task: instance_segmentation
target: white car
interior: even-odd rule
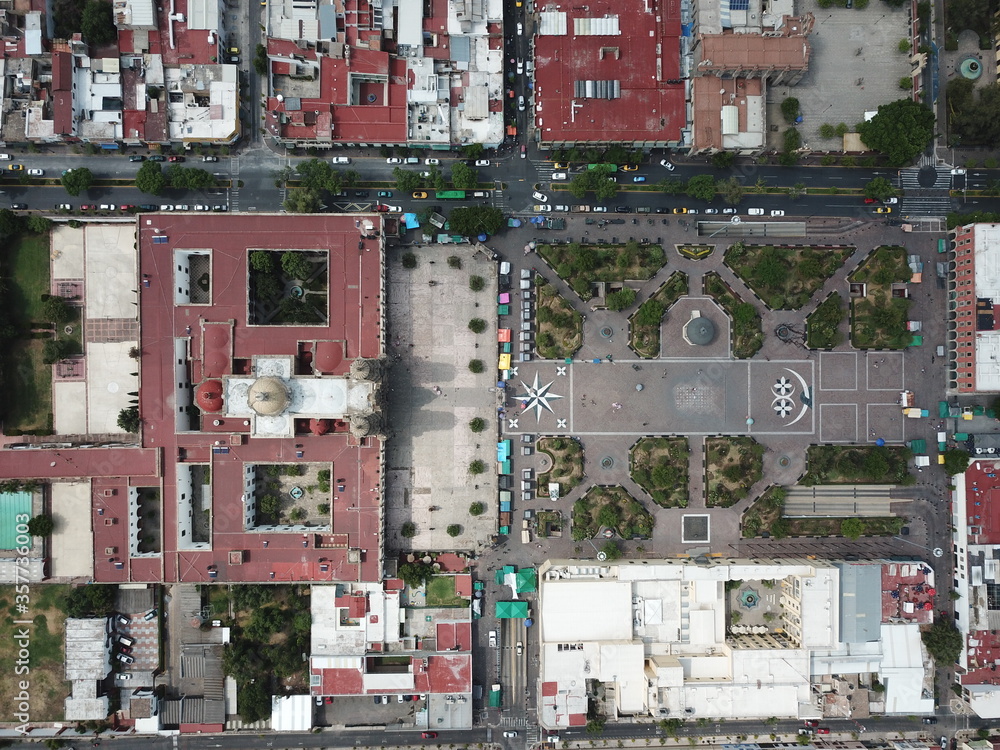
[[[525,99],[523,95],[522,95],[518,97],[518,110],[520,111],[524,111],[526,107],[525,104]]]
[[[522,75],[524,72],[524,60],[518,60],[516,64],[516,71],[518,75]]]
[[[491,166],[491,161],[488,159],[481,159],[475,161],[475,167],[487,167]]]
[[[554,211],[561,212],[568,212],[571,208],[567,205],[555,205],[553,208]]]
[[[704,213],[707,214],[718,214],[720,210],[712,208],[707,208],[709,209],[705,209]]]
[[[39,177],[44,175],[44,170],[36,168],[32,168],[27,170],[27,174],[30,176],[34,176]]]
[[[765,212],[764,209],[758,208],[749,208],[747,212],[750,215],[764,215]]]
[[[532,197],[536,200],[543,203],[548,203],[548,197],[542,193],[537,191],[532,192]]]
[[[771,210],[770,215],[772,217],[781,217],[785,215],[785,213],[783,210],[779,210],[775,209],[776,210]]]
[[[503,731],[503,737],[508,738],[513,738],[517,737],[518,733],[515,731]]]
[[[675,167],[668,159],[664,159],[660,161],[660,165],[665,168],[669,171],[674,171]]]
[[[425,165],[434,166],[440,165],[440,160],[436,158],[427,158],[423,161]]]
[[[425,179],[430,177],[432,172],[428,171],[422,171],[419,173],[420,177]]]
[[[209,205],[208,205],[199,204],[194,206],[194,210],[197,211],[210,211],[211,209]]]
[[[117,208],[115,204],[100,204],[99,209],[102,210],[116,210],[116,207]]]
[[[190,206],[186,204],[178,204],[180,205],[175,205],[175,210],[178,211],[188,211],[190,210]]]
[[[386,211],[389,212],[401,212],[401,206],[395,206],[386,204]]]
[[[592,209],[593,212],[597,212],[602,213],[608,212],[608,208],[605,206],[593,206]]]
[[[737,209],[733,207],[729,207],[727,208],[723,208],[721,212],[723,213],[721,214],[735,214],[737,213]]]
[[[537,204],[532,208],[536,212],[551,212],[552,208],[550,205],[544,204]]]
[[[885,205],[886,204],[898,204],[898,198],[896,197],[889,197],[884,200]],[[29,175],[31,173],[30,169],[29,171]]]
[[[516,655],[520,656],[521,655],[523,654],[523,644],[521,641],[517,641],[516,646]]]
[[[523,34],[524,29],[523,27],[523,23],[519,22],[516,25],[516,32],[518,36],[524,35]]]
[[[551,175],[551,179],[554,181],[563,181],[568,179],[567,173],[563,172],[556,172]]]
[[[500,266],[499,273],[503,275],[509,275],[511,271],[511,263],[507,261],[501,261]]]
[[[206,155],[202,157],[202,161],[207,163],[218,162],[219,160],[217,156],[210,155]]]
[[[398,157],[391,157],[386,159],[386,163],[393,165],[403,164],[403,159]]]
[[[71,204],[67,204],[63,203],[65,204],[57,204],[56,207],[57,210],[72,210],[72,206]]]
[[[166,205],[161,205],[160,207],[160,211],[168,212],[170,211],[174,211],[174,205],[168,205],[170,204]]]

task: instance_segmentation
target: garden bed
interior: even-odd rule
[[[705,445],[707,457],[706,468],[706,503],[708,507],[729,507],[747,496],[751,487],[763,477],[763,461],[764,447],[750,437],[721,437],[706,439]]]
[[[663,317],[673,303],[689,293],[688,275],[681,271],[675,271],[653,295],[642,304],[630,318],[630,347],[640,356],[648,358],[656,357],[660,354],[661,326]]]
[[[596,485],[574,504],[572,520],[572,536],[575,541],[597,537],[603,529],[610,529],[623,539],[647,538],[651,536],[654,523],[654,519],[636,499],[620,486],[605,487]]]
[[[558,294],[553,285],[545,283],[536,287],[537,306],[536,317],[538,328],[536,346],[539,357],[546,359],[562,359],[573,356],[582,344],[582,315],[571,307],[568,301]]]
[[[893,296],[893,285],[908,282],[912,274],[906,262],[906,252],[904,248],[883,246],[876,249],[849,279],[852,286],[851,331],[852,344],[858,349],[903,349],[910,345],[913,336],[905,327],[912,300],[907,297]],[[864,284],[864,295],[860,296],[854,291]]]
[[[665,263],[665,256],[661,246],[653,244],[645,245],[633,241],[620,245],[583,245],[576,243],[561,245],[539,244],[536,250],[565,282],[585,301],[591,299],[591,284],[596,282],[621,283],[627,280],[647,280],[653,277]]]
[[[843,337],[839,329],[845,317],[846,311],[842,297],[834,291],[828,298],[818,305],[814,311],[806,317],[806,343],[808,347],[815,349],[832,349],[842,343]]]
[[[248,322],[252,325],[324,325],[328,319],[328,258],[326,252],[314,251],[282,251],[255,250],[250,252],[248,264],[249,271]]]
[[[639,440],[630,450],[630,469],[632,479],[649,494],[654,501],[662,507],[686,507],[688,503],[689,480],[688,473],[689,444],[687,438],[681,437],[672,438],[650,437]]]
[[[536,516],[536,525],[537,535],[541,538],[561,538],[563,531],[563,519],[562,514],[558,511],[539,511]]]
[[[763,335],[761,325],[761,317],[753,305],[742,300],[716,273],[710,272],[704,276],[704,294],[714,299],[726,312],[732,322],[733,335],[732,340],[733,356],[737,358],[749,358],[755,355],[763,345]]]
[[[912,484],[916,480],[909,472],[908,462],[913,453],[907,448],[902,446],[848,446],[814,445],[807,449],[807,472],[799,482],[804,485],[831,484]]]
[[[548,456],[552,464],[551,468],[538,476],[538,492],[543,495],[547,494],[547,485],[554,482],[560,484],[560,496],[564,496],[583,481],[584,475],[584,452],[582,444],[578,440],[571,438],[556,437],[552,438],[542,438],[537,441],[536,450]]]
[[[741,537],[748,538],[766,535],[778,539],[789,537],[812,537],[845,536],[852,538],[860,536],[893,536],[899,533],[905,522],[904,518],[894,517],[837,518],[831,517],[787,518],[783,516],[786,493],[785,487],[771,486],[744,513],[741,525]]]
[[[843,264],[853,254],[855,247],[783,247],[748,245],[737,241],[726,252],[724,257],[726,265],[751,288],[770,309],[796,310],[808,303],[812,296]]]

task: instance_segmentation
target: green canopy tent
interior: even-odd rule
[[[528,603],[523,601],[499,601],[496,605],[496,617],[499,619],[527,619],[529,615]]]

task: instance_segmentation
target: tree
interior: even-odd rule
[[[854,517],[850,517],[841,522],[841,533],[846,537],[855,540],[862,536],[866,530],[865,523],[862,519]]]
[[[440,169],[436,166],[431,166],[429,170],[425,171],[427,176],[422,178],[425,180],[427,186],[435,190],[443,190],[446,186],[446,182]]]
[[[787,128],[783,134],[783,148],[784,152],[789,153],[796,151],[801,148],[802,143],[800,132],[795,128]]]
[[[55,338],[46,340],[43,346],[42,358],[44,364],[53,364],[67,357],[72,352],[73,342],[67,339]]]
[[[612,311],[620,311],[626,309],[634,303],[636,296],[635,290],[626,287],[618,291],[608,294],[606,298],[606,304],[608,309]]]
[[[161,164],[157,162],[145,161],[139,169],[136,175],[135,181],[135,185],[137,189],[144,193],[156,196],[160,195],[167,186],[167,180],[162,171]]]
[[[27,230],[36,234],[45,234],[50,231],[53,223],[52,220],[42,216],[32,215],[27,218]]]
[[[473,475],[479,475],[485,473],[485,463],[481,460],[477,459],[469,463],[468,472]]]
[[[421,185],[421,179],[418,172],[406,170],[397,167],[393,169],[393,175],[396,182],[396,188],[402,191],[413,191],[418,189]]]
[[[141,422],[137,405],[120,410],[117,420],[117,425],[126,432],[134,434],[139,432]]]
[[[456,537],[460,535],[462,530],[461,526],[457,524],[452,524],[447,526],[446,533],[451,537]]]
[[[283,273],[290,279],[302,281],[308,279],[314,271],[314,266],[305,252],[288,251],[281,254],[281,264]]]
[[[67,304],[65,299],[60,296],[49,296],[42,304],[40,312],[43,319],[57,326],[67,323],[72,318],[72,310]]]
[[[5,208],[0,209],[0,236],[8,236],[19,233],[22,227],[22,218],[18,215],[9,209]]]
[[[485,507],[483,503],[479,502],[475,502],[470,505],[469,514],[473,516],[477,516],[482,515],[485,511]]]
[[[478,318],[473,318],[468,322],[468,327],[473,333],[480,334],[486,330],[487,324],[485,320]]]
[[[478,417],[471,419],[469,425],[471,431],[475,433],[481,432],[485,429],[486,425],[485,419]]]
[[[924,104],[915,102],[909,99],[901,99],[891,103],[880,106],[876,115],[871,120],[858,124],[858,131],[865,144],[885,155],[890,166],[897,167],[906,164],[919,155],[932,139],[934,131],[934,115],[932,110]]]
[[[209,172],[199,168],[188,168],[175,163],[170,165],[167,170],[167,179],[171,187],[192,190],[205,189],[215,185],[215,177]]]
[[[609,540],[602,546],[600,551],[604,553],[608,561],[616,560],[621,558],[623,554],[621,548],[616,540]]]
[[[45,514],[34,516],[28,521],[27,528],[29,534],[38,537],[46,537],[51,535],[54,529],[55,524],[51,516]]]
[[[725,202],[731,205],[736,205],[742,200],[744,193],[744,188],[737,176],[732,176],[719,184],[720,191]]]
[[[707,201],[713,200],[715,196],[715,179],[712,175],[706,174],[693,176],[687,183],[686,194],[692,198]]]
[[[424,584],[432,578],[434,574],[434,570],[431,564],[420,561],[409,563],[405,563],[400,565],[397,572],[400,579],[408,586],[412,588],[418,587]]]
[[[482,360],[478,359],[473,359],[469,361],[468,367],[470,371],[475,374],[479,374],[485,371],[485,366]]]
[[[473,143],[463,146],[461,149],[462,154],[466,159],[477,160],[481,158],[485,150],[484,146],[480,143]]]
[[[787,124],[794,124],[797,120],[800,114],[800,103],[798,99],[794,97],[786,97],[781,104],[781,113]]]
[[[89,189],[93,182],[93,175],[90,169],[83,167],[78,167],[70,170],[61,176],[61,183],[68,194],[75,197],[85,190]]]
[[[80,30],[85,41],[90,45],[99,46],[109,44],[117,39],[117,33],[114,21],[112,3],[101,0],[91,0],[83,7]]]
[[[951,619],[941,618],[935,620],[931,628],[922,633],[922,639],[927,650],[940,666],[948,666],[957,661],[963,647],[964,638]]]
[[[404,522],[400,529],[400,535],[404,538],[413,538],[416,534],[416,528],[414,522]]]
[[[492,235],[498,233],[504,225],[504,214],[500,209],[490,206],[464,206],[453,209],[448,216],[448,220],[453,231],[464,236],[476,236],[481,233]]]
[[[249,258],[250,267],[253,271],[263,274],[271,274],[275,272],[274,256],[271,252],[263,251],[251,251]]]
[[[730,151],[719,151],[712,155],[711,160],[713,167],[720,169],[725,169],[731,167],[735,161],[735,154]]]
[[[471,168],[463,162],[457,162],[453,164],[451,172],[451,179],[455,188],[468,190],[477,188],[478,183],[478,175],[477,170]]]
[[[71,589],[64,601],[64,611],[68,617],[77,618],[108,616],[114,611],[115,598],[117,590],[117,585],[90,584]]]
[[[970,454],[966,451],[961,449],[954,448],[946,450],[943,454],[944,458],[943,469],[949,475],[954,475],[964,472],[968,467],[970,458]]]
[[[635,320],[636,325],[641,326],[655,326],[660,324],[663,315],[665,311],[665,307],[663,303],[656,299],[648,299],[639,307],[636,313]]]
[[[310,188],[296,188],[288,191],[287,198],[282,204],[286,211],[290,213],[318,213],[322,206],[321,196],[317,190]]]

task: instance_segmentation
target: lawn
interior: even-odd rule
[[[688,467],[689,447],[687,438],[649,438],[640,439],[630,450],[630,465],[632,479],[650,494],[655,503],[663,507],[686,507],[688,503]]]
[[[749,358],[755,355],[763,345],[763,335],[761,325],[761,317],[753,305],[744,301],[713,271],[704,276],[704,294],[713,298],[726,312],[732,321],[733,333],[733,356],[737,358]]]
[[[912,334],[905,328],[911,302],[910,298],[893,296],[892,285],[910,281],[911,272],[906,262],[906,252],[904,248],[883,246],[876,249],[849,279],[852,285],[865,284],[865,296],[855,296],[852,290],[851,329],[852,344],[858,349],[903,349],[910,345]]]
[[[902,446],[848,446],[814,445],[807,449],[807,472],[799,483],[808,486],[822,484],[857,484],[912,484],[916,481],[909,471],[908,462],[913,453],[907,448]]]
[[[3,270],[7,285],[3,305],[7,320],[26,334],[30,328],[47,325],[40,318],[42,296],[50,293],[49,235],[39,235],[26,233],[10,241],[5,248]]]
[[[30,681],[29,695],[31,722],[48,722],[62,720],[65,698],[70,692],[70,683],[64,680],[65,644],[65,615],[62,605],[71,586],[47,584],[30,586],[27,613],[20,613],[15,606],[15,587],[11,585],[0,586],[0,609],[6,616],[0,628],[0,658],[7,667],[4,671],[7,677],[0,681],[0,706],[5,707],[0,713],[0,720],[13,723],[18,689],[17,680]],[[18,676],[14,674],[14,666],[17,659],[18,647],[13,636],[22,626],[30,630],[29,660],[30,674]],[[15,625],[13,620],[33,620],[30,626]]]
[[[705,445],[707,454],[706,473],[707,507],[728,507],[747,496],[751,487],[762,478],[764,447],[750,437],[722,437],[707,439]]]
[[[536,516],[536,523],[537,535],[542,538],[555,537],[562,537],[563,521],[561,512],[557,511],[539,511]]]
[[[747,245],[737,241],[725,253],[725,262],[764,302],[771,309],[796,310],[808,303],[812,296],[843,264],[853,253],[856,248],[830,247],[782,247]]]
[[[675,271],[653,295],[642,304],[630,318],[630,347],[642,357],[653,358],[660,354],[660,339],[662,318],[673,303],[689,293],[688,275],[681,271]]]
[[[610,528],[624,539],[647,538],[651,536],[654,523],[654,519],[636,499],[620,486],[605,487],[596,485],[574,504],[572,519],[572,536],[575,541],[596,537],[603,528]]]
[[[537,303],[536,317],[538,325],[536,344],[538,355],[546,359],[562,359],[572,356],[582,345],[582,315],[573,308],[555,289],[551,284],[545,283],[536,287]]]
[[[552,466],[549,471],[539,474],[538,479],[539,493],[543,495],[547,494],[547,485],[554,482],[560,484],[560,496],[565,496],[568,492],[581,483],[583,479],[584,457],[583,445],[577,439],[556,437],[554,438],[543,438],[537,441],[537,451],[546,454],[550,459]]]
[[[21,434],[28,431],[40,431],[39,434],[50,434],[52,429],[52,367],[43,363],[43,353],[44,340],[40,339],[15,340],[7,346],[0,357],[3,369],[3,379],[7,393],[4,406],[4,430],[7,435]]]
[[[455,589],[455,577],[448,575],[438,575],[430,578],[426,584],[426,605],[430,607],[453,608],[469,606],[469,600],[457,595]]]
[[[592,297],[590,285],[595,282],[622,282],[626,280],[648,280],[664,265],[665,256],[661,246],[653,244],[645,245],[632,241],[622,245],[582,245],[575,243],[564,245],[538,245],[537,252],[543,257],[562,279],[566,281],[583,300],[588,300]]]
[[[846,311],[842,297],[834,291],[828,298],[818,305],[814,311],[806,317],[806,342],[808,347],[816,349],[831,349],[842,343],[843,337],[839,330],[845,316]]]

